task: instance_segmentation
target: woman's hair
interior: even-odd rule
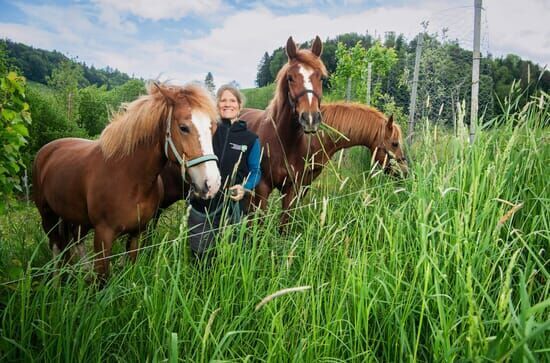
[[[226,91],[228,91],[235,96],[238,102],[241,109],[243,108],[245,100],[243,95],[242,94],[239,90],[239,89],[229,84],[226,84],[221,86],[218,90],[216,95],[216,99],[217,103],[219,103],[221,99],[222,94]]]

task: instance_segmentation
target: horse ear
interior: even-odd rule
[[[292,37],[293,36],[290,36],[287,41],[286,48],[286,52],[289,59],[289,61],[294,59],[296,57],[297,49],[296,45]]]
[[[389,131],[392,131],[393,129],[393,114],[389,116],[386,126]]]
[[[323,46],[321,39],[319,37],[317,35],[312,45],[311,52],[317,56],[318,58],[322,54]]]

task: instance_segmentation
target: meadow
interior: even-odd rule
[[[412,160],[410,177],[401,181],[385,175],[372,165],[369,151],[357,147],[337,156],[294,209],[292,223],[285,234],[278,233],[279,196],[274,195],[266,215],[251,215],[252,222],[228,227],[221,235],[216,258],[211,267],[190,261],[185,224],[187,209],[182,201],[173,206],[162,217],[157,227],[147,232],[147,239],[135,265],[124,264],[123,241],[117,241],[111,278],[103,289],[87,283],[85,264],[79,263],[56,272],[45,234],[41,230],[37,210],[21,201],[11,206],[8,214],[0,216],[0,361],[94,362],[101,361],[263,361],[276,362],[349,361],[366,362],[429,361],[550,361],[550,300],[549,296],[550,198],[549,96],[544,93],[519,110],[510,105],[491,127],[479,130],[473,145],[430,122],[421,125],[408,155]]]

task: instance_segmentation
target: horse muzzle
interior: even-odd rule
[[[195,195],[203,199],[210,199],[214,197],[220,189],[221,183],[221,178],[216,161],[208,161],[186,169],[187,173],[191,180],[190,181]]]
[[[321,112],[302,112],[299,116],[298,120],[303,129],[306,134],[312,133],[316,133],[318,130],[322,120]]]
[[[388,161],[385,168],[385,172],[393,177],[397,178],[401,178],[403,179],[407,177],[409,173],[409,169],[407,160],[403,159],[398,161],[396,159],[392,159],[389,163]]]

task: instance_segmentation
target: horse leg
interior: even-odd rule
[[[282,212],[280,220],[280,231],[283,232],[287,229],[290,217],[290,206],[294,203],[296,199],[296,195],[292,187],[288,187],[283,190],[284,195],[282,199]]]
[[[86,247],[84,239],[88,232],[90,228],[79,225],[74,227],[73,232],[74,243],[73,250],[73,255],[78,257],[80,262],[84,265],[85,270],[92,271],[92,266],[91,261],[88,261]]]
[[[94,262],[95,269],[101,280],[106,281],[109,274],[110,256],[111,256],[112,244],[116,236],[114,231],[109,227],[100,225],[95,227],[94,246],[94,250],[97,256]]]
[[[248,211],[251,212],[258,209],[265,211],[267,208],[267,203],[269,196],[272,192],[273,188],[266,183],[266,182],[262,180],[255,189],[254,195],[250,200]]]
[[[138,251],[139,233],[133,233],[128,236],[128,239],[126,245],[126,249],[129,256],[131,262],[134,263],[136,262]]]
[[[42,222],[42,226],[49,240],[49,244],[53,254],[53,258],[56,259],[63,250],[65,244],[64,242],[59,228],[62,221],[48,206],[39,209],[41,216]]]

